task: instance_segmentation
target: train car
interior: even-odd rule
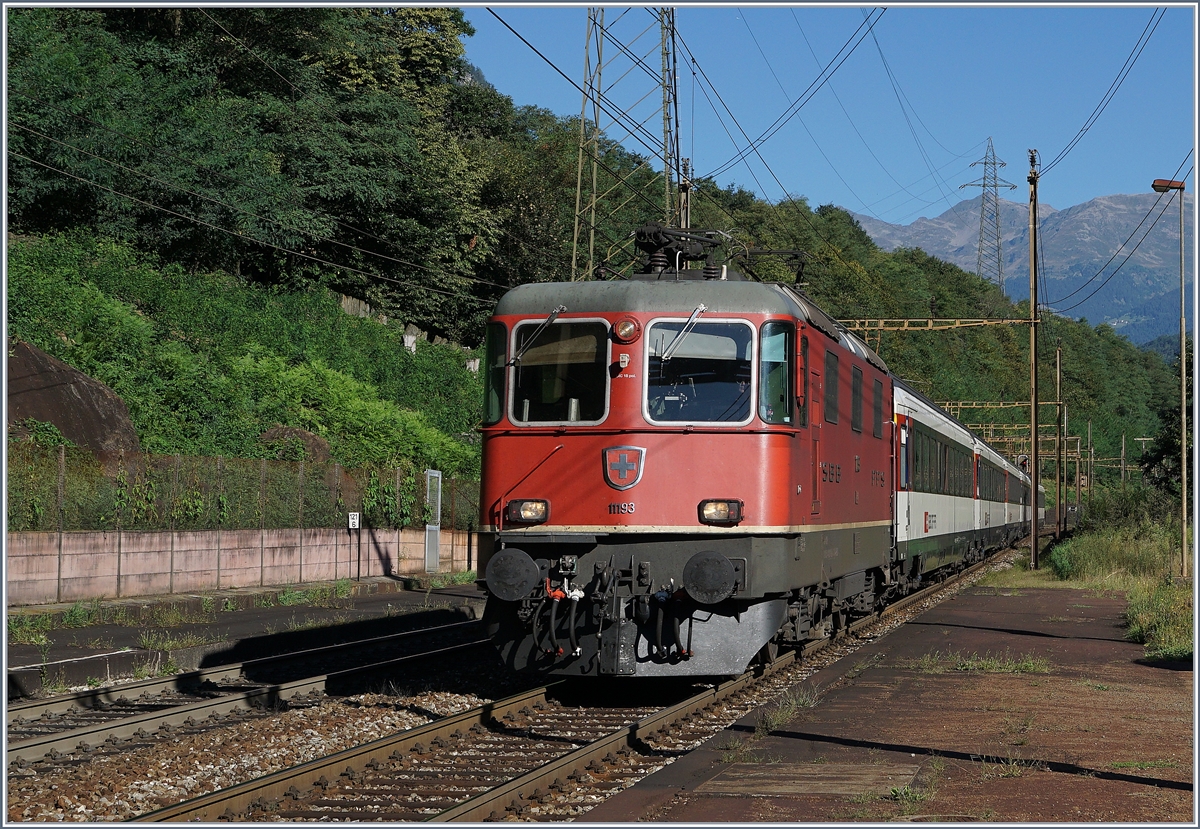
[[[880,358],[791,285],[751,282],[725,265],[687,270],[678,263],[697,252],[696,234],[655,228],[640,231],[639,243],[650,255],[646,271],[627,280],[529,284],[503,296],[487,328],[480,557],[488,598],[484,621],[506,664],[514,668],[570,676],[720,676],[740,673],[756,657],[770,659],[778,648],[824,637],[937,572],[956,566],[996,541],[979,535],[975,501],[976,439],[893,376]],[[931,464],[935,450],[953,461],[936,486]]]

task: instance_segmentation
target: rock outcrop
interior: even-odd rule
[[[12,340],[8,345],[8,426],[11,431],[17,423],[30,419],[51,423],[70,441],[102,458],[114,458],[120,451],[139,452],[140,444],[125,403],[111,388],[30,344]]]

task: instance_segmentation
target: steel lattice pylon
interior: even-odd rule
[[[991,137],[988,137],[986,155],[982,160],[972,163],[971,167],[982,164],[984,168],[982,179],[960,186],[960,189],[977,186],[982,188],[979,242],[977,260],[977,274],[987,280],[994,281],[1004,293],[1003,262],[1001,248],[1001,228],[998,189],[1001,185],[1013,190],[1017,186],[998,177],[997,169],[1006,165],[996,158]]]

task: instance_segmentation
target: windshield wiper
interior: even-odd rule
[[[672,355],[695,325],[700,315],[707,310],[706,305],[700,304],[693,312],[683,327],[678,335],[667,348],[666,352],[661,356],[660,361],[664,363],[670,360]]]
[[[551,313],[546,320],[543,321],[514,356],[505,366],[511,366],[519,364],[521,357],[529,350],[546,328],[554,322],[561,313],[567,310],[566,305],[558,305]]]

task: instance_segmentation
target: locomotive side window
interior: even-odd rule
[[[484,404],[483,425],[493,425],[501,420],[506,390],[505,385],[506,365],[506,343],[507,333],[503,323],[488,323],[485,338]]]
[[[608,378],[608,329],[604,323],[569,321],[544,326],[538,322],[521,323],[516,329],[515,352],[521,355],[513,370],[512,420],[519,424],[597,422],[604,418],[607,402]]]
[[[698,322],[689,327],[684,321],[651,323],[647,336],[648,352],[646,406],[649,419],[654,422],[694,422],[747,423],[752,414],[753,329],[747,324],[735,322]]]
[[[808,409],[809,387],[808,362],[808,337],[802,337],[800,347],[800,382],[801,386],[797,401],[797,425],[805,428],[808,424]]]
[[[883,433],[883,383],[876,379],[873,383],[873,437],[882,439]]]
[[[830,350],[825,352],[824,407],[824,418],[827,423],[838,424],[838,355]]]
[[[862,423],[863,395],[862,391],[863,379],[863,374],[861,369],[857,367],[852,367],[852,376],[851,391],[852,395],[851,416],[851,428],[857,432],[862,432]]]
[[[793,352],[794,330],[792,324],[781,322],[767,322],[762,326],[760,352],[759,395],[759,416],[765,423],[792,424],[792,388],[793,366],[790,358]]]

